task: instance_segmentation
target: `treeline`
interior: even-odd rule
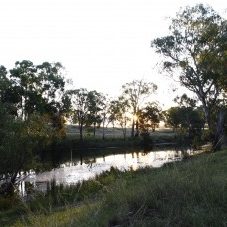
[[[67,90],[64,75],[64,69],[60,63],[53,63],[45,62],[39,65],[35,65],[30,61],[25,60],[20,62],[16,62],[14,68],[7,70],[4,66],[0,66],[0,180],[1,184],[0,193],[4,194],[13,191],[19,173],[32,169],[39,168],[46,147],[55,145],[66,136],[64,124],[66,119],[78,125],[80,134],[80,141],[83,141],[84,127],[92,127],[95,136],[97,127],[103,127],[103,139],[105,139],[105,127],[112,124],[113,128],[117,125],[121,127],[123,138],[126,139],[126,129],[131,126],[131,137],[146,136],[158,126],[160,121],[164,120],[167,125],[173,128],[176,133],[185,135],[192,140],[202,141],[205,133],[207,140],[211,141],[213,146],[212,151],[219,150],[223,138],[226,118],[227,63],[227,21],[211,8],[198,5],[181,10],[171,22],[170,35],[152,40],[152,47],[163,56],[163,70],[179,80],[181,85],[194,92],[197,100],[193,100],[184,95],[176,100],[179,106],[173,107],[166,111],[162,111],[158,103],[151,99],[151,95],[158,89],[155,84],[141,80],[136,80],[122,85],[122,92],[117,98],[111,99],[106,95],[96,91],[89,91],[84,88]]]
[[[151,127],[154,131],[161,118],[161,109],[158,104],[148,97],[158,89],[155,84],[141,80],[135,80],[122,86],[122,93],[116,98],[111,98],[95,90],[89,91],[85,88],[65,90],[66,81],[63,76],[64,70],[60,63],[51,63],[45,62],[40,65],[34,65],[31,61],[25,60],[20,62],[16,62],[13,69],[7,70],[4,66],[0,66],[1,83],[0,92],[0,105],[6,112],[16,120],[26,121],[33,115],[45,116],[55,129],[56,129],[64,135],[64,122],[67,120],[78,125],[80,133],[80,139],[83,140],[83,135],[84,127],[93,127],[93,133],[95,137],[97,127],[105,128],[111,124],[114,128],[116,125],[121,127],[124,139],[126,135],[126,129],[132,123],[131,137],[138,136],[140,131],[148,131]],[[104,129],[103,131],[103,140],[105,136]]]
[[[0,158],[0,194],[8,193],[14,191],[14,186],[17,181],[18,175],[25,171],[32,169],[38,168],[44,148],[57,140],[61,139],[64,135],[64,116],[68,110],[68,102],[65,96],[65,80],[62,73],[63,68],[60,63],[51,63],[45,62],[40,65],[35,65],[30,61],[25,60],[20,62],[16,62],[13,69],[7,70],[4,66],[0,66]]]
[[[70,101],[70,110],[68,116],[72,122],[79,125],[80,140],[83,140],[83,131],[85,127],[93,127],[93,133],[95,137],[97,127],[102,127],[102,138],[105,139],[105,128],[111,125],[115,127],[116,125],[121,128],[124,139],[126,138],[126,129],[131,126],[131,137],[139,136],[139,132],[142,125],[142,117],[144,122],[143,127],[143,131],[147,131],[151,128],[155,129],[160,120],[161,109],[156,102],[149,102],[150,95],[156,91],[157,87],[155,84],[143,81],[144,80],[135,80],[122,86],[122,94],[116,98],[108,98],[108,95],[104,95],[96,91],[89,91],[86,89],[80,89],[70,90],[65,93]]]
[[[168,121],[166,121],[170,126],[177,127],[171,124],[172,115],[167,111],[165,115],[156,101],[151,99],[151,95],[158,89],[155,84],[141,80],[137,80],[127,83],[122,86],[122,92],[117,98],[111,99],[108,96],[96,91],[88,91],[86,88],[66,90],[66,80],[64,77],[64,69],[60,63],[53,63],[45,62],[39,65],[34,65],[31,61],[25,60],[20,62],[16,62],[13,69],[7,70],[4,66],[0,66],[0,153],[1,157],[0,166],[0,181],[2,182],[0,192],[5,193],[12,191],[18,177],[22,171],[27,171],[31,169],[40,169],[43,159],[48,151],[49,146],[53,156],[57,155],[57,144],[66,137],[65,124],[66,119],[78,125],[80,134],[80,140],[83,141],[84,127],[92,127],[94,136],[95,136],[97,127],[101,127],[103,133],[101,138],[105,139],[105,128],[110,125],[121,127],[124,140],[126,139],[126,131],[131,126],[131,137],[135,137],[147,135],[158,127],[161,120],[165,120],[164,116],[168,116]]]
[[[65,127],[65,121],[66,119],[78,125],[80,130],[80,140],[83,141],[83,133],[84,127],[93,127],[93,133],[96,134],[96,128],[102,126],[103,130],[103,140],[105,137],[105,132],[104,128],[110,124],[122,127],[122,135],[126,140],[126,130],[131,124],[131,137],[139,136],[139,134],[147,132],[151,129],[155,130],[161,118],[161,110],[157,103],[149,102],[149,96],[156,91],[157,87],[155,84],[139,80],[133,81],[122,86],[122,93],[118,98],[110,99],[105,95],[96,91],[89,91],[84,88],[78,89],[66,90],[66,80],[64,77],[64,69],[60,63],[53,63],[45,62],[39,65],[34,65],[30,60],[17,61],[14,68],[7,70],[4,66],[0,66],[0,153],[1,157],[0,162],[0,194],[8,193],[14,191],[14,186],[22,173],[31,169],[40,169],[43,163],[43,158],[48,151],[47,147],[52,147],[51,152],[55,152],[56,145],[66,136]],[[147,98],[147,102],[143,101]]]

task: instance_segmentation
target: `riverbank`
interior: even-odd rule
[[[182,141],[179,141],[179,134],[178,136],[170,129],[163,129],[153,132],[151,132],[149,136],[145,137],[140,137],[142,136],[131,138],[133,137],[129,136],[124,139],[120,133],[116,134],[115,132],[115,136],[109,136],[103,139],[99,134],[95,136],[89,136],[85,135],[82,142],[79,138],[78,133],[68,133],[64,140],[63,140],[57,145],[68,150],[72,149],[73,150],[78,151],[82,149],[85,150],[102,148],[103,149],[112,147],[117,148],[124,148],[143,147],[147,145],[148,147],[156,146],[154,147],[163,145],[164,147],[168,146],[172,146],[178,143],[182,145]],[[120,129],[114,129],[119,130]]]
[[[130,171],[123,173],[113,169],[109,172],[103,174],[94,180],[85,182],[81,185],[73,186],[64,189],[60,186],[50,190],[46,196],[41,195],[29,203],[14,201],[12,203],[17,204],[10,208],[10,204],[0,211],[0,225],[26,226],[113,226],[117,225],[122,226],[152,226],[225,226],[227,221],[227,149],[213,154],[202,154],[184,161],[168,164],[161,168],[157,169],[146,168],[134,172]]]

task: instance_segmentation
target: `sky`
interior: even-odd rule
[[[151,97],[152,101],[159,101],[160,105],[165,108],[173,105],[173,98],[186,91],[170,78],[164,74],[161,74],[161,69],[159,64],[160,58],[150,46],[153,39],[168,34],[169,18],[174,16],[180,7],[201,3],[208,4],[226,18],[227,12],[227,0],[204,0],[200,1],[170,0],[71,0],[0,0],[0,26],[1,30],[0,39],[0,63],[9,69],[13,67],[16,61],[26,60],[30,60],[35,64],[39,64],[45,61],[54,62],[61,62],[65,68],[65,76],[72,79],[75,88],[86,88],[89,90],[96,90],[114,97],[120,94],[120,90],[122,85],[135,79],[149,81],[155,83],[158,87],[157,93]]]

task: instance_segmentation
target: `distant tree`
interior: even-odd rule
[[[70,90],[67,93],[68,96],[71,101],[71,109],[74,123],[78,123],[79,126],[80,140],[83,140],[83,131],[84,127],[87,123],[89,118],[90,111],[89,106],[89,100],[88,93],[87,89],[81,88],[80,89]]]
[[[102,123],[102,119],[101,112],[103,108],[104,104],[104,96],[100,93],[94,90],[95,91],[89,91],[88,94],[89,113],[88,118],[87,125],[93,125],[93,134],[95,137],[96,133],[96,127],[101,125],[100,124]]]
[[[179,75],[180,83],[191,91],[195,93],[201,102],[209,128],[214,134],[215,120],[213,117],[221,100],[222,86],[220,86],[220,80],[226,77],[226,67],[221,67],[225,65],[226,55],[226,22],[210,7],[206,7],[201,4],[191,7],[186,7],[184,10],[180,11],[172,21],[170,28],[170,35],[165,37],[155,39],[152,44],[156,51],[164,56],[166,60],[163,63],[163,68],[168,71],[172,75]],[[221,135],[220,131],[215,135],[216,139],[212,141],[214,149]],[[223,122],[216,121],[222,124]],[[216,123],[216,128],[218,127]]]
[[[10,114],[14,114],[12,115],[16,116],[18,115],[17,106],[17,102],[18,104],[20,100],[19,93],[20,92],[16,91],[12,88],[13,82],[8,76],[8,72],[6,68],[4,66],[0,66],[0,103],[7,107],[9,115]]]
[[[204,117],[199,108],[195,108],[182,106],[180,107],[172,107],[168,110],[166,111],[165,116],[165,122],[168,126],[172,127],[175,132],[178,132],[178,130],[187,132],[189,137],[193,138],[196,134],[201,134],[201,131],[204,127],[205,121]]]
[[[8,88],[10,85],[10,81],[7,77],[7,71],[5,67],[1,65],[0,66],[0,98],[1,102],[3,102],[5,97],[5,92]]]
[[[5,98],[7,102],[15,103],[17,102],[18,115],[23,119],[27,119],[29,115],[34,113],[47,114],[51,115],[53,119],[62,118],[59,113],[62,113],[62,100],[64,93],[65,82],[64,78],[62,74],[63,66],[59,63],[53,63],[45,62],[40,65],[36,66],[30,61],[24,59],[23,61],[15,63],[15,67],[10,71],[10,80],[11,84],[5,93]]]
[[[126,139],[127,127],[128,122],[130,118],[128,116],[129,112],[128,112],[130,107],[129,104],[128,100],[121,96],[116,100],[112,100],[110,104],[110,118],[112,121],[116,121],[120,126],[122,130],[124,140]]]
[[[18,60],[15,64],[15,67],[11,70],[10,71],[10,77],[13,81],[11,97],[13,95],[19,96],[20,100],[18,104],[19,109],[20,111],[20,115],[22,119],[27,119],[29,114],[33,112],[34,111],[34,107],[33,103],[35,99],[35,93],[37,80],[36,73],[36,68],[32,62],[27,60],[24,60],[20,62]]]
[[[147,106],[138,112],[139,126],[141,132],[146,133],[144,132],[149,133],[149,130],[152,129],[153,133],[155,130],[159,125],[162,115],[161,108],[157,105],[159,104],[152,102],[154,103],[148,103]]]
[[[44,108],[43,111],[56,112],[54,113],[58,112],[59,108],[59,103],[64,93],[65,87],[65,80],[63,76],[63,67],[60,62],[54,63],[45,62],[35,68],[37,68],[37,76],[38,82],[37,93],[41,95],[43,103],[39,104],[44,106],[40,106],[40,108]]]
[[[183,95],[179,97],[178,95],[174,100],[178,105],[182,107],[182,106],[187,107],[195,108],[196,106],[196,104],[197,100],[193,99],[188,97],[187,94],[184,93]]]
[[[102,95],[102,104],[100,113],[102,128],[102,138],[104,141],[105,137],[105,128],[109,125],[110,121],[108,119],[110,104],[110,100],[106,94],[106,96]]]
[[[138,135],[139,131],[138,123],[138,119],[136,116],[143,103],[145,99],[146,98],[157,90],[157,86],[154,84],[150,82],[146,82],[142,80],[134,80],[133,82],[127,83],[122,86],[123,91],[123,95],[124,99],[128,100],[128,104],[129,104],[131,108],[131,112],[133,116],[132,119],[132,127],[131,136],[134,137],[135,135],[135,125],[136,123],[136,135]],[[136,122],[135,122],[135,118],[137,118]]]

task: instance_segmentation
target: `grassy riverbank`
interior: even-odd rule
[[[115,170],[104,174],[93,181],[89,181],[79,186],[79,185],[65,189],[58,187],[50,191],[47,196],[39,196],[31,202],[27,204],[20,202],[12,208],[7,210],[5,209],[0,211],[0,225],[27,226],[117,226],[225,226],[227,223],[227,150],[212,154],[203,154],[185,161],[170,164],[158,169],[144,169],[134,172],[128,172],[122,173]]]

